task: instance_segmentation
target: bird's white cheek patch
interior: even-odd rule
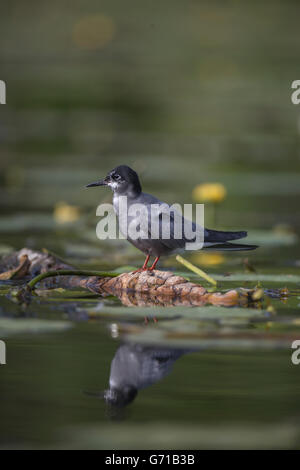
[[[109,182],[108,185],[109,186],[114,190],[118,188],[119,184],[116,182]]]

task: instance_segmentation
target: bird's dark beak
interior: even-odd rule
[[[84,394],[89,396],[98,398],[103,399],[105,398],[105,395],[106,391],[94,392],[84,390],[83,392]]]
[[[91,183],[85,186],[88,188],[89,187],[103,186],[107,185],[107,181],[106,178],[101,180],[100,180],[96,182]]]

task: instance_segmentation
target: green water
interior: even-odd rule
[[[212,228],[249,230],[249,242],[261,245],[255,252],[226,254],[213,259],[190,254],[186,257],[218,279],[218,290],[261,285],[266,292],[258,315],[219,310],[214,318],[176,309],[176,315],[159,313],[157,323],[152,322],[153,310],[126,311],[117,298],[100,298],[77,290],[71,297],[65,292],[35,297],[27,307],[15,304],[9,290],[21,283],[0,282],[0,336],[7,344],[7,364],[0,367],[0,448],[212,448],[227,447],[300,448],[300,367],[291,363],[291,340],[300,339],[299,322],[300,290],[300,216],[299,107],[291,105],[291,82],[299,78],[299,4],[295,1],[283,1],[225,2],[166,1],[157,8],[145,2],[104,2],[76,1],[71,8],[66,1],[44,3],[13,1],[2,7],[0,22],[0,78],[7,83],[7,105],[0,107],[0,254],[26,247],[37,250],[47,247],[76,267],[102,270],[141,265],[144,257],[125,241],[101,241],[96,238],[96,205],[112,198],[107,189],[84,189],[84,185],[102,176],[117,164],[128,164],[139,172],[145,190],[168,202],[191,203],[194,186],[204,182],[220,182],[227,188],[227,197],[218,208],[216,223],[210,206],[205,209],[206,224]],[[114,356],[120,376],[139,384],[137,396],[126,406],[110,406],[101,398],[86,394],[107,391]],[[73,223],[59,223],[53,211],[59,201],[80,208],[79,218]],[[94,23],[85,23],[90,15],[98,18],[97,36],[86,47],[85,36]],[[160,268],[184,271],[174,258],[161,261]],[[286,296],[279,293],[286,286],[290,293]],[[149,314],[147,325],[143,316]]]

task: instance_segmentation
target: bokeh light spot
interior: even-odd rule
[[[95,15],[93,16],[87,16],[82,18],[74,25],[72,37],[74,42],[78,48],[86,50],[91,50],[100,49],[106,46],[114,38],[116,30],[116,26],[114,21],[111,17],[104,15]]]

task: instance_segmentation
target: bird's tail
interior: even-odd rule
[[[245,231],[237,231],[233,232],[227,231],[220,231],[216,230],[206,229],[205,232],[205,241],[210,242],[208,243],[219,242],[225,242],[239,239],[247,237],[247,232]]]
[[[222,243],[212,244],[208,246],[204,246],[205,250],[222,251],[236,251],[253,250],[259,247],[257,245],[241,244],[225,242],[226,243]]]

